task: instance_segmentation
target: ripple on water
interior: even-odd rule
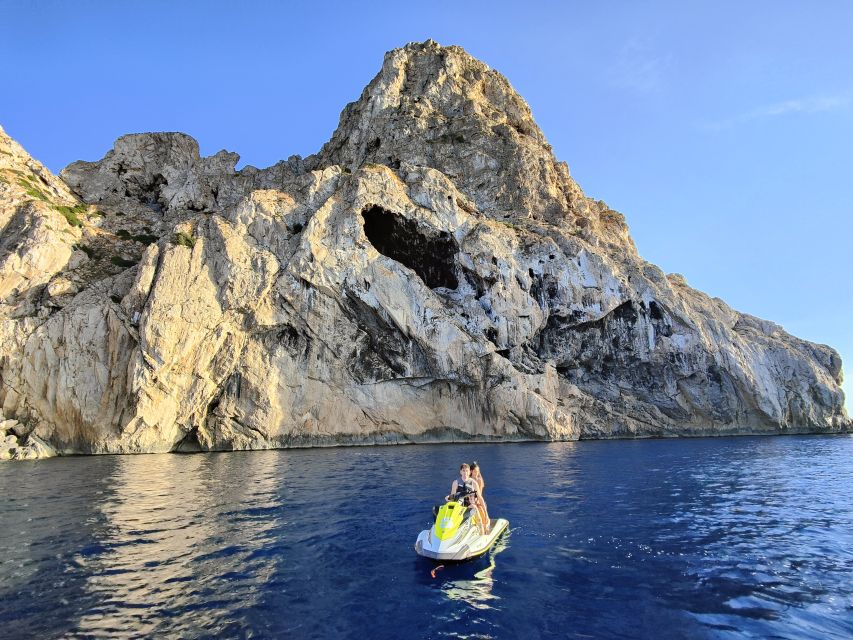
[[[0,634],[21,637],[261,636],[318,637],[593,637],[658,638],[664,629],[668,637],[801,637],[846,638],[853,636],[853,589],[849,576],[853,560],[853,485],[850,481],[853,439],[846,437],[791,437],[542,444],[385,447],[174,456],[71,458],[0,466],[3,533],[0,543]],[[479,460],[488,483],[486,493],[492,515],[508,517],[512,528],[491,554],[470,564],[445,566],[431,577],[434,564],[416,557],[411,548],[418,531],[427,526],[433,501],[446,493],[461,461]]]

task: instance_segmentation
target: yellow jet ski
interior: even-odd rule
[[[438,509],[434,525],[420,533],[414,547],[417,553],[424,557],[442,561],[462,561],[478,557],[486,553],[508,527],[508,521],[504,519],[490,519],[489,531],[485,535],[481,534],[477,520],[480,516],[475,508],[466,506],[465,495],[458,493]]]

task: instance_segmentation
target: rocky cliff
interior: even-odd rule
[[[0,400],[7,458],[48,454],[248,449],[336,443],[375,443],[461,439],[562,439],[741,433],[829,432],[846,429],[840,357],[833,349],[794,338],[777,325],[736,311],[640,258],[621,214],[586,196],[555,157],[525,103],[502,76],[457,48],[429,42],[392,51],[357,102],[347,105],[332,139],[313,157],[289,159],[267,169],[234,169],[239,156],[224,151],[203,159],[193,138],[177,133],[126,135],[98,162],[75,162],[56,178],[4,134],[0,135]]]

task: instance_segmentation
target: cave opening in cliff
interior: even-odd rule
[[[429,288],[441,288],[456,289],[458,285],[455,267],[457,248],[453,239],[446,231],[426,232],[419,228],[417,222],[374,205],[367,208],[362,212],[365,234],[373,246],[383,255],[397,261],[416,272]]]

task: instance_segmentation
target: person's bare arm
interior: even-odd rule
[[[444,499],[448,500],[451,498],[449,497],[453,495],[457,492],[457,488],[458,484],[456,480],[454,480],[451,486],[451,490],[450,494]]]

